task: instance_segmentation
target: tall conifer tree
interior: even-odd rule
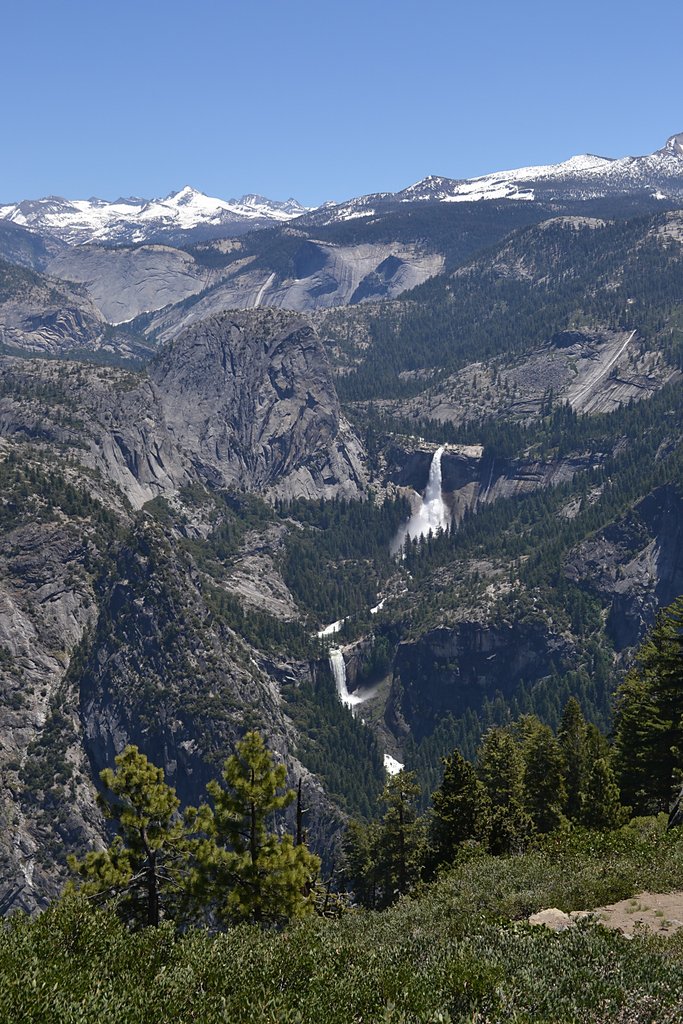
[[[680,784],[683,767],[683,596],[659,614],[651,632],[637,653],[635,666],[617,692],[615,755],[623,799],[639,813],[650,813],[667,809],[676,789]]]
[[[285,765],[276,765],[259,733],[252,731],[237,745],[236,752],[225,763],[223,774],[224,786],[213,780],[207,787],[213,806],[206,804],[189,814],[189,820],[207,836],[197,847],[198,864],[194,887],[197,895],[215,909],[220,919],[226,922],[245,920],[261,923],[273,923],[304,915],[313,909],[311,889],[319,868],[319,859],[302,843],[295,845],[293,835],[271,831],[269,825],[275,816],[295,799],[295,790],[283,790],[286,774]]]
[[[116,770],[106,769],[100,773],[100,778],[113,797],[99,795],[98,802],[107,817],[115,822],[119,833],[106,850],[88,852],[82,861],[73,856],[68,858],[69,867],[85,881],[82,888],[86,894],[105,899],[116,898],[123,917],[138,924],[158,926],[163,908],[167,910],[178,901],[184,890],[189,870],[188,860],[190,847],[187,829],[178,814],[179,802],[174,789],[165,783],[163,769],[152,764],[135,746],[129,745],[115,758]]]
[[[465,759],[457,749],[449,757],[442,759],[444,770],[442,783],[432,796],[433,814],[430,832],[430,841],[436,865],[452,863],[461,844],[468,840],[487,841],[490,827],[491,804],[484,785],[478,778],[472,764]]]
[[[508,853],[522,849],[533,830],[533,822],[524,807],[524,763],[519,743],[509,731],[495,727],[488,730],[483,739],[478,752],[478,774],[486,789],[491,805],[489,845],[492,853]]]
[[[576,697],[570,697],[564,708],[557,736],[564,761],[564,773],[567,796],[566,813],[571,820],[578,820],[582,810],[582,797],[587,769],[587,727],[580,705]]]

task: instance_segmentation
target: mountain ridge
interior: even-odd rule
[[[613,158],[587,154],[579,154],[559,163],[520,167],[462,179],[430,175],[395,193],[381,192],[355,198],[333,206],[328,205],[303,216],[303,221],[322,224],[375,215],[386,204],[434,201],[444,202],[515,201],[571,201],[603,198],[612,193],[627,194],[653,190],[653,198],[678,199],[683,197],[683,132],[669,137],[664,147],[648,155]]]
[[[11,204],[0,204],[0,221],[5,220],[72,244],[95,242],[115,245],[159,241],[174,234],[200,232],[236,234],[260,227],[284,224],[300,218],[302,224],[327,225],[359,217],[374,216],[390,206],[417,202],[546,201],[562,202],[603,198],[612,194],[650,195],[654,199],[683,199],[683,131],[670,136],[664,146],[651,154],[613,158],[590,154],[577,154],[562,162],[499,170],[468,178],[451,178],[432,174],[396,192],[371,193],[339,202],[327,202],[316,208],[305,207],[293,198],[280,202],[252,193],[230,200],[209,196],[188,185],[161,198],[148,199],[129,197],[109,201],[98,198],[68,200],[55,195]]]
[[[80,244],[97,241],[112,244],[138,243],[154,239],[172,231],[191,231],[201,227],[254,226],[285,222],[301,215],[306,209],[295,200],[277,201],[253,194],[229,200],[208,196],[188,185],[159,199],[120,198],[112,202],[94,197],[86,200],[73,200],[52,196],[0,206],[0,218],[41,233],[46,233],[70,244]]]

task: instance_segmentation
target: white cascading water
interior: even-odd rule
[[[329,652],[329,658],[338,696],[342,704],[351,709],[355,715],[355,707],[371,697],[376,692],[374,688],[369,690],[352,693],[348,692],[346,677],[346,668],[342,651],[338,648],[331,648]],[[383,758],[384,770],[390,775],[395,775],[403,770],[404,765],[385,752]]]
[[[351,693],[347,690],[346,667],[342,651],[338,648],[331,648],[329,652],[329,660],[338,696],[343,705],[350,708],[355,716],[355,707],[376,694],[376,687]],[[397,775],[405,766],[386,752],[383,756],[383,762],[385,770],[389,775]]]
[[[338,648],[331,648],[329,652],[329,660],[335,683],[336,688],[340,701],[347,707],[352,708],[366,699],[359,694],[349,692],[347,687],[346,672],[346,667],[342,651]]]
[[[440,531],[446,530],[450,524],[450,513],[443,500],[442,491],[442,479],[441,462],[444,448],[440,447],[434,454],[430,467],[427,485],[422,502],[419,508],[411,517],[409,521],[400,528],[391,546],[392,553],[398,553],[404,546],[406,538],[414,539],[427,536],[431,532],[435,534]]]
[[[401,527],[391,547],[392,553],[396,553],[401,550],[407,536],[411,539],[426,536],[431,532],[435,534],[448,528],[450,521],[450,513],[443,500],[441,463],[444,447],[439,447],[431,460],[427,485],[420,507],[407,523]],[[343,705],[352,709],[374,695],[377,687],[349,692],[347,684],[346,667],[341,648],[329,648],[329,661],[339,699]],[[318,637],[323,638],[340,631],[345,620],[341,619],[317,633]],[[401,770],[403,766],[389,755],[385,755],[385,766],[388,772],[393,774]],[[371,614],[377,614],[385,604],[383,599],[378,605],[371,609]]]

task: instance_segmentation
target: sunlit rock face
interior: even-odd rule
[[[272,309],[244,314],[223,314],[190,328],[164,350],[149,372],[167,431],[177,440],[178,447],[203,476],[218,484],[291,497],[359,497],[366,486],[360,444],[343,418],[324,349],[313,327],[302,317]]]

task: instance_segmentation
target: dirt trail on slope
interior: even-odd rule
[[[575,911],[568,914],[554,908],[541,911],[528,919],[531,924],[542,925],[556,931],[561,931],[571,927],[580,919],[590,918],[605,926],[620,931],[626,935],[631,936],[638,930],[644,929],[653,934],[669,937],[683,927],[683,890],[670,893],[658,894],[642,892],[633,897],[589,911]]]

